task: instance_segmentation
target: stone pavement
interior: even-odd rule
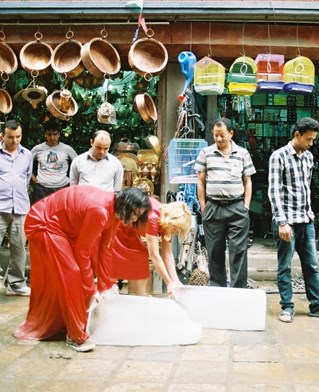
[[[267,291],[267,319],[265,331],[239,331],[204,329],[200,343],[188,346],[142,347],[98,346],[94,351],[86,353],[78,353],[67,347],[63,341],[47,342],[34,342],[18,341],[12,337],[12,331],[24,320],[28,307],[29,299],[20,297],[6,297],[2,282],[0,281],[0,392],[58,392],[62,391],[83,392],[319,392],[319,320],[307,316],[308,304],[304,293],[295,293],[296,316],[293,324],[286,324],[278,321],[279,297],[273,280],[275,265],[275,251],[270,242],[262,243],[250,247],[250,276],[256,280],[259,287]],[[131,323],[127,320],[127,328]],[[270,280],[262,279],[269,276]]]

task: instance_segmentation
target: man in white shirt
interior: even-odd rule
[[[90,150],[80,155],[72,161],[70,172],[70,184],[73,185],[84,185],[83,184],[95,186],[106,191],[117,192],[122,189],[123,177],[123,168],[121,163],[118,158],[109,153],[109,151],[111,144],[111,138],[109,133],[103,130],[99,130],[94,133],[91,140],[90,139],[91,146]]]

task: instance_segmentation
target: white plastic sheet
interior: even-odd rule
[[[155,346],[184,345],[195,344],[199,342],[201,338],[202,328],[200,324],[190,319],[186,312],[172,299],[113,294],[105,296],[105,300],[95,305],[90,312],[88,326],[88,331],[93,341],[98,345],[126,345],[133,346],[140,345],[144,346],[148,345]]]
[[[177,301],[194,321],[201,323],[202,327],[207,328],[242,330],[264,330],[266,321],[266,293],[262,290],[254,289],[227,288],[204,286],[184,286],[175,289],[174,294]]]

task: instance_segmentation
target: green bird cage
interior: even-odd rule
[[[255,61],[251,57],[243,56],[236,59],[230,68],[229,72],[227,76],[229,94],[246,95],[252,95],[256,91],[257,87],[257,67]]]

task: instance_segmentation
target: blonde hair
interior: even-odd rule
[[[191,213],[189,207],[185,203],[181,202],[172,202],[174,203],[162,204],[160,207],[160,214],[159,223],[164,233],[164,238],[168,240],[171,238],[172,234],[178,235],[181,239],[181,240],[185,240],[191,228]]]

